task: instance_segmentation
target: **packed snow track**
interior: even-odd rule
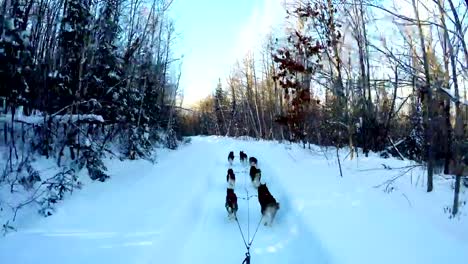
[[[32,214],[19,216],[16,223],[18,230],[0,238],[0,263],[95,264],[179,264],[242,264],[246,251],[237,223],[228,219],[225,207],[227,162],[229,150],[236,154],[233,166],[236,176],[235,191],[238,197],[238,219],[245,236],[251,240],[261,216],[257,196],[248,201],[241,198],[257,194],[250,182],[249,167],[240,165],[238,154],[242,150],[258,159],[262,179],[281,206],[271,227],[260,225],[250,250],[252,264],[347,263],[371,264],[416,263],[464,263],[468,257],[468,226],[466,213],[457,219],[449,220],[442,207],[450,204],[452,190],[448,181],[436,177],[435,184],[436,192],[428,194],[420,187],[408,178],[401,178],[393,192],[387,194],[374,186],[396,175],[398,171],[373,170],[383,163],[396,168],[408,164],[393,159],[383,160],[374,156],[342,161],[344,177],[340,178],[337,164],[318,149],[304,150],[299,147],[263,141],[246,141],[215,137],[194,137],[190,143],[175,151],[160,150],[156,164],[141,160],[122,162],[116,159],[106,161],[111,179],[104,183],[86,181],[84,187],[60,203],[55,214],[47,218]],[[466,200],[468,196],[463,192],[461,199]],[[347,156],[344,149],[341,157]]]

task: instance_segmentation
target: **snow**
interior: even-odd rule
[[[59,74],[57,70],[53,71],[55,72],[50,72],[48,75],[48,77],[55,78],[57,78],[58,74]]]
[[[5,29],[10,31],[14,30],[15,26],[14,25],[14,19],[12,18],[5,18],[4,25],[5,25]]]
[[[241,198],[257,193],[249,183],[248,168],[240,165],[238,155],[240,150],[258,158],[263,180],[281,205],[272,227],[260,226],[251,249],[252,263],[370,263],[464,263],[468,257],[468,224],[466,207],[461,208],[462,215],[451,220],[444,210],[444,206],[451,206],[453,180],[435,176],[435,192],[425,193],[424,173],[417,169],[394,181],[393,191],[388,193],[375,186],[402,173],[396,168],[412,165],[409,161],[379,158],[377,154],[342,161],[344,176],[340,177],[333,149],[327,152],[315,146],[310,150],[305,150],[296,145],[279,144],[274,142],[239,140],[220,137],[193,137],[190,143],[175,151],[158,150],[158,162],[106,160],[111,179],[106,183],[90,182],[83,174],[84,187],[60,203],[55,214],[47,218],[28,215],[18,219],[17,230],[0,239],[0,259],[6,263],[242,263],[246,251],[236,222],[228,220],[225,208],[227,157],[229,151],[235,151],[234,170],[236,174],[236,195]],[[261,216],[257,198],[253,197],[250,201],[239,199],[238,219],[245,235],[251,238]],[[466,201],[468,197],[462,186],[461,200]],[[345,157],[348,151],[344,148],[340,156]],[[392,170],[381,169],[384,163]]]
[[[119,78],[121,77],[114,71],[110,71],[112,72],[109,72],[108,76],[112,78],[120,79]]]
[[[64,31],[67,32],[73,32],[74,30],[72,26],[71,26],[69,22],[66,22],[64,26]]]
[[[58,121],[62,123],[74,122],[81,121],[94,121],[102,123],[104,122],[103,116],[91,114],[73,115],[65,114],[67,115],[54,115],[53,118],[54,121]],[[39,124],[44,122],[44,116],[38,115],[26,116],[22,115],[22,111],[18,111],[18,114],[16,114],[14,119],[16,122],[20,122],[30,124]],[[11,114],[7,114],[0,117],[0,122],[11,122],[12,117]]]

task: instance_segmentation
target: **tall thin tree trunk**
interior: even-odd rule
[[[448,88],[449,86],[450,71],[449,66],[449,58],[453,52],[453,48],[449,37],[445,19],[445,13],[442,0],[438,0],[437,3],[441,17],[441,23],[443,27],[443,41],[441,42],[443,50],[444,58],[444,67],[445,71],[444,78],[444,88]],[[452,128],[450,120],[451,116],[450,112],[451,104],[450,98],[451,97],[447,96],[445,102],[444,109],[446,132],[446,143],[444,147],[445,151],[444,166],[444,174],[450,174],[449,170],[450,162],[452,158]]]
[[[456,177],[455,178],[455,182],[454,199],[452,211],[452,215],[454,216],[458,213],[459,201],[459,196],[461,181],[461,174],[457,173]]]
[[[421,48],[423,57],[423,61],[425,77],[425,86],[422,92],[423,96],[423,101],[425,109],[424,114],[425,138],[425,149],[427,161],[427,192],[431,192],[433,189],[433,177],[434,161],[432,145],[433,134],[432,127],[432,94],[431,79],[428,58],[426,50],[425,39],[420,19],[419,14],[415,0],[412,0],[413,7],[417,21],[418,30],[421,43]]]
[[[256,114],[258,125],[259,133],[259,137],[262,138],[264,133],[263,132],[261,118],[260,120],[259,107],[258,88],[256,72],[255,67],[255,62],[253,56],[251,61],[252,65],[251,64],[253,76],[253,85],[255,90],[254,101]]]
[[[390,109],[388,115],[385,126],[385,131],[384,138],[387,138],[388,134],[389,134],[390,126],[391,119],[393,118],[393,113],[394,113],[397,96],[398,87],[399,83],[398,70],[398,66],[395,66],[395,70],[394,75],[395,73],[394,87],[394,91],[392,100],[392,104]]]

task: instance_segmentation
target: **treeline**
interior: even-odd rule
[[[178,76],[170,75],[170,70],[178,60],[173,57],[172,49],[175,39],[174,26],[167,12],[173,0],[105,0],[101,1],[81,0],[0,0],[0,107],[2,111],[0,118],[2,139],[0,152],[4,153],[0,185],[10,185],[12,194],[22,187],[26,189],[48,186],[51,193],[43,203],[49,204],[61,199],[63,194],[77,186],[76,173],[85,167],[92,179],[104,181],[108,177],[102,158],[111,155],[124,159],[150,158],[156,143],[172,148],[177,148],[178,116],[174,109],[178,93]],[[49,181],[40,177],[39,172],[31,165],[36,155],[56,160],[58,167],[63,167],[64,171]]]
[[[290,1],[287,7],[290,26],[280,33],[272,33],[261,51],[249,55],[235,66],[224,87],[221,81],[213,95],[200,102],[195,112],[185,117],[184,133],[236,136],[246,135],[258,138],[284,140],[303,143],[304,147],[311,143],[324,146],[349,147],[351,159],[357,154],[356,148],[361,148],[366,156],[371,151],[380,152],[384,156],[393,156],[423,162],[427,165],[427,192],[433,191],[433,171],[457,175],[455,189],[458,198],[461,176],[467,173],[468,153],[468,136],[467,131],[468,109],[467,105],[468,53],[465,30],[468,25],[466,17],[467,2],[447,0],[422,1],[412,0],[402,6],[400,1],[380,3],[363,0],[334,1],[330,0]]]

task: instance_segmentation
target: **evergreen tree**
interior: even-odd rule
[[[85,59],[85,47],[89,41],[90,32],[88,24],[91,24],[89,9],[90,0],[66,0],[64,7],[64,14],[61,24],[59,40],[59,44],[61,51],[59,80],[55,98],[58,99],[52,104],[54,108],[60,108],[66,105],[70,105],[83,95],[82,77],[84,76],[86,64],[83,60]]]
[[[26,106],[30,92],[28,84],[28,78],[31,73],[31,56],[28,33],[26,30],[26,24],[24,10],[25,7],[23,1],[16,0],[12,2],[10,10],[4,14],[0,14],[0,96],[6,97],[8,106],[12,109],[13,113],[18,106]]]
[[[226,130],[226,119],[225,117],[227,113],[226,112],[226,107],[228,106],[227,97],[225,92],[222,88],[221,80],[219,78],[219,81],[217,87],[215,91],[214,100],[214,112],[216,116],[216,117],[218,132],[221,135],[225,135],[227,131]]]
[[[85,96],[86,99],[96,99],[102,103],[102,108],[98,113],[102,115],[104,119],[113,122],[117,121],[119,115],[126,111],[119,106],[122,95],[122,73],[121,60],[118,56],[116,42],[120,31],[119,24],[119,8],[121,0],[106,0],[100,12],[100,14],[93,29],[95,33],[95,45],[97,48],[94,52],[94,62],[87,76],[87,90]]]

